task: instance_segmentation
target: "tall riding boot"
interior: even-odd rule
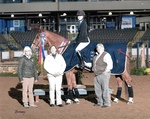
[[[79,92],[77,88],[74,88],[74,92],[75,96],[74,103],[79,104],[79,98],[78,100],[79,96]]]
[[[133,95],[134,97],[133,91],[133,87],[132,86],[128,86],[129,99],[127,103],[128,104],[133,104]]]
[[[73,90],[68,90],[68,95],[66,103],[66,105],[70,105],[71,103],[72,98],[73,100]]]
[[[77,51],[77,53],[81,62],[79,67],[82,71],[83,70],[85,66],[83,57],[82,56],[80,52],[81,51]]]

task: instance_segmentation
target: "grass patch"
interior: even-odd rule
[[[7,72],[8,73],[4,72],[6,73],[0,73],[0,77],[5,76],[9,76],[7,77],[12,76],[17,77],[19,75],[17,73],[13,73]]]

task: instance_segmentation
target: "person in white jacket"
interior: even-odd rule
[[[66,66],[66,63],[62,55],[57,53],[57,50],[55,46],[51,46],[50,49],[50,54],[46,56],[44,63],[44,68],[47,72],[48,79],[49,83],[49,93],[50,103],[50,107],[54,107],[55,105],[55,89],[56,91],[56,105],[60,107],[63,107],[62,103],[61,94],[61,88],[63,76]]]

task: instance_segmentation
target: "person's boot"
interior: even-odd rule
[[[84,69],[85,65],[84,60],[80,52],[81,51],[77,51],[77,53],[79,57],[81,63],[80,63],[79,67],[82,71]]]

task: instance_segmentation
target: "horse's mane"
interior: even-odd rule
[[[48,44],[50,46],[54,45],[55,46],[58,48],[59,48],[59,52],[61,52],[61,53],[65,50],[67,45],[68,45],[68,40],[64,37],[60,35],[57,33],[51,31],[45,30],[41,31],[44,32],[46,35],[47,42],[46,40],[47,43],[45,44]]]

